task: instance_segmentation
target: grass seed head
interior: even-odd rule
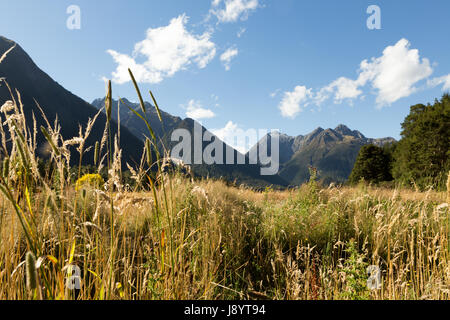
[[[36,259],[33,253],[29,251],[26,255],[26,281],[28,289],[32,290],[37,288],[37,276],[36,263]]]

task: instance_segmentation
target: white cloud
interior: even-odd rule
[[[410,49],[410,45],[409,41],[405,39],[401,39],[393,46],[389,46],[385,48],[381,57],[373,58],[369,61],[365,60],[361,62],[358,79],[354,80],[342,77],[334,81],[329,85],[325,87],[325,91],[334,92],[334,97],[336,102],[340,102],[344,99],[354,99],[360,96],[364,92],[359,89],[369,83],[377,92],[376,102],[379,107],[391,104],[402,98],[407,97],[417,90],[415,84],[431,75],[433,70],[428,59],[422,58],[421,60],[418,49]]]
[[[258,132],[252,129],[246,130],[242,129],[238,124],[229,121],[224,128],[210,130],[211,132],[224,142],[238,151],[242,154],[245,154],[252,147],[257,143],[258,139]]]
[[[259,5],[258,0],[212,0],[212,6],[211,13],[215,15],[221,23],[236,22],[238,19],[245,20],[247,19],[250,12],[257,9]]]
[[[378,89],[377,104],[380,106],[388,105],[402,98],[407,97],[417,90],[415,84],[424,79],[428,78],[433,72],[433,70],[427,58],[420,58],[418,49],[410,49],[410,43],[407,39],[402,39],[393,46],[389,46],[383,51],[383,55],[378,58],[372,58],[371,62],[364,60],[361,64],[361,72],[358,81],[361,85],[367,81],[371,81],[373,88]]]
[[[317,99],[320,100],[327,96],[323,96],[327,92],[335,92],[335,102],[338,103],[345,99],[353,99],[358,97],[363,92],[358,89],[360,84],[356,81],[343,77],[341,77],[334,81],[326,87],[317,95]]]
[[[312,90],[308,89],[304,86],[296,86],[293,92],[285,92],[282,100],[280,104],[279,103],[279,108],[283,117],[295,118],[295,116],[303,110],[303,107],[308,105],[308,100],[312,95]]]
[[[351,105],[354,99],[358,98],[362,99],[365,98],[363,88],[369,85],[375,90],[373,92],[376,96],[376,102],[378,108],[389,105],[401,99],[409,96],[418,90],[416,86],[419,82],[428,78],[433,72],[430,62],[427,58],[421,58],[417,49],[410,49],[410,42],[405,39],[401,39],[395,45],[386,47],[383,52],[382,56],[368,60],[363,60],[358,71],[358,76],[355,80],[344,77],[340,77],[324,87],[313,91],[303,86],[298,86],[299,89],[291,93],[287,92],[281,102],[279,107],[284,117],[289,117],[293,118],[302,110],[302,106],[306,106],[311,102],[319,106],[328,99],[334,97],[334,103],[340,103],[346,99]],[[428,80],[428,86],[436,86],[440,84],[444,84],[444,90],[450,89],[450,75]]]
[[[323,88],[313,94],[313,100],[316,105],[319,106],[325,101],[330,98],[330,94],[331,94],[333,90],[332,89],[331,84]],[[336,100],[335,98],[335,102],[340,102]]]
[[[216,53],[216,45],[210,40],[211,34],[206,32],[201,35],[196,35],[190,32],[185,28],[189,18],[184,14],[171,20],[168,26],[156,28],[151,28],[147,30],[146,39],[136,44],[132,56],[119,53],[113,50],[107,50],[117,64],[116,71],[112,73],[113,81],[120,84],[130,81],[128,71],[128,67],[132,70],[137,82],[154,83],[159,83],[165,78],[170,77],[179,71],[187,69],[188,66],[195,64],[201,69],[206,67],[209,62],[213,59]],[[144,61],[141,63],[137,62],[138,59]]]
[[[190,100],[185,108],[187,110],[186,112],[186,116],[195,120],[208,119],[213,118],[216,116],[214,112],[212,110],[203,108],[200,102],[196,101],[192,99],[193,100]]]
[[[450,74],[447,75],[435,78],[428,80],[428,86],[431,87],[435,87],[439,85],[443,84],[443,88],[442,89],[443,91],[450,90]]]
[[[239,52],[238,53],[238,49],[234,48],[229,48],[220,56],[220,60],[222,61],[225,67],[226,71],[228,71],[230,70],[230,66],[231,60],[237,56]]]

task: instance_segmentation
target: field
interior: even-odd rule
[[[117,192],[113,194],[114,218],[110,216],[111,199],[103,192],[92,190],[80,194],[70,187],[65,192],[66,206],[61,212],[48,204],[48,195],[44,193],[33,194],[29,205],[23,204],[22,214],[32,221],[30,236],[37,247],[39,265],[36,289],[27,289],[25,255],[30,248],[16,213],[5,197],[1,199],[0,258],[0,299],[67,299],[76,294],[78,299],[450,299],[449,216],[444,193],[383,190],[369,187],[320,189],[311,183],[296,190],[255,192],[243,187],[227,186],[224,182],[210,180],[194,181],[175,175],[167,178],[165,186],[157,188],[156,194],[141,192]],[[367,265],[378,265],[382,273],[382,287],[378,290],[367,290]],[[71,291],[66,286],[68,264],[78,265],[81,271],[81,290]]]
[[[295,190],[278,191],[268,188],[262,192],[209,179],[195,179],[177,171],[162,173],[159,153],[156,160],[158,171],[149,171],[144,165],[153,163],[151,150],[155,139],[147,139],[139,168],[129,167],[134,184],[124,186],[118,135],[113,137],[107,121],[103,139],[93,147],[95,171],[107,170],[106,182],[99,174],[83,175],[81,168],[71,168],[71,149],[79,153],[79,164],[90,148],[85,143],[95,118],[80,129],[80,135],[70,140],[62,140],[58,123],[39,128],[46,140],[49,162],[43,163],[37,156],[37,127],[26,123],[19,93],[16,99],[3,105],[1,111],[3,124],[0,136],[4,156],[0,178],[0,299],[295,299],[450,299],[449,222],[448,193],[430,190],[424,193],[409,190],[376,188],[362,184],[356,187],[320,187],[313,174],[308,183]],[[380,270],[380,280],[374,282],[373,272],[368,286],[368,266],[370,270]],[[106,112],[110,120],[111,105],[106,104]],[[111,88],[106,96],[111,99]]]

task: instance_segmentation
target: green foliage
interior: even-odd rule
[[[354,184],[361,180],[373,183],[378,183],[384,181],[390,181],[393,179],[391,173],[391,166],[392,158],[390,154],[389,149],[385,149],[374,145],[366,145],[361,148],[353,169],[349,178],[349,182]]]
[[[410,113],[402,124],[402,138],[397,147],[394,154],[396,160],[393,169],[394,178],[399,182],[406,184],[414,184],[421,189],[431,186],[441,189],[445,189],[445,183],[450,166],[449,158],[450,152],[449,140],[450,134],[450,98],[449,94],[445,94],[439,102],[437,99],[433,105],[426,105],[420,104],[411,106]]]
[[[311,166],[307,169],[309,169],[310,177],[308,184],[309,190],[309,194],[311,201],[316,202],[318,201],[318,198],[319,184],[317,180],[318,172],[317,168]]]
[[[368,289],[366,284],[367,280],[366,269],[368,265],[364,260],[366,255],[358,252],[357,246],[354,240],[350,240],[347,245],[349,247],[345,250],[349,256],[345,261],[342,272],[345,274],[345,285],[344,290],[342,293],[342,298],[346,299],[355,300],[366,300],[370,298],[370,293]]]

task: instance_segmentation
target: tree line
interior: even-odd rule
[[[382,146],[368,145],[362,147],[349,178],[349,183],[354,184],[362,180],[377,184],[388,181],[393,181],[396,185],[417,187],[422,190],[431,187],[444,191],[450,168],[449,158],[450,154],[450,96],[447,92],[440,100],[435,100],[433,104],[418,104],[410,107],[410,112],[401,125],[402,129],[400,141]]]

